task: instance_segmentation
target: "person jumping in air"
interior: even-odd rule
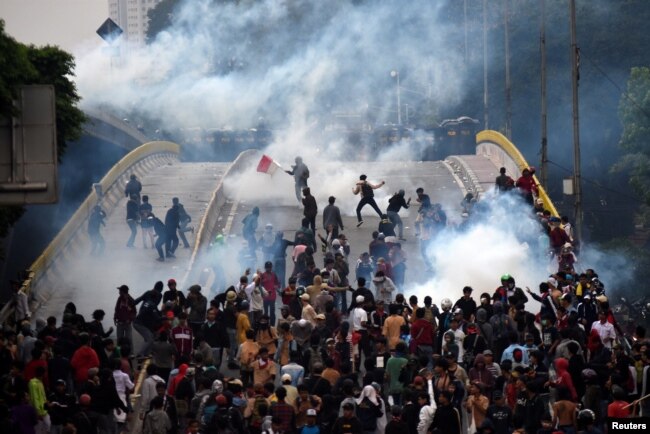
[[[373,190],[381,187],[385,184],[385,180],[376,185],[369,183],[365,174],[362,173],[352,192],[356,195],[361,193],[361,198],[356,209],[357,218],[358,220],[357,227],[360,227],[363,223],[361,215],[361,210],[367,203],[376,211],[381,219],[382,213],[374,199],[374,194]]]

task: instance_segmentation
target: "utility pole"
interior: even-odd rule
[[[546,52],[545,29],[545,22],[546,18],[545,11],[545,0],[541,0],[540,43],[541,67],[540,81],[541,79],[541,167],[540,165],[542,185],[547,190],[547,176],[548,178],[547,167],[548,158],[547,151],[547,102],[546,87],[547,83],[546,70]]]
[[[468,62],[468,28],[467,15],[468,3],[467,5],[468,0],[464,0],[463,6],[464,18],[464,61],[466,65]]]
[[[484,106],[484,129],[488,130],[489,126],[488,99],[488,68],[487,45],[487,0],[483,0],[483,60],[484,72],[483,70],[484,92],[483,98]]]
[[[509,32],[509,0],[504,0],[504,22],[505,44],[505,66],[506,106],[506,117],[505,134],[508,139],[512,139],[512,112],[511,89],[510,66],[510,55]]]
[[[582,225],[583,221],[582,206],[581,177],[580,145],[579,134],[579,107],[578,103],[579,57],[579,49],[577,44],[576,27],[576,13],[575,0],[569,0],[570,12],[571,55],[572,77],[573,108],[572,112],[573,116],[573,135],[574,157],[574,193],[575,197],[574,208],[574,215],[576,234],[578,240],[582,240]]]

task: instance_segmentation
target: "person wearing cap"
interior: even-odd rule
[[[368,323],[368,313],[363,307],[366,301],[364,295],[357,295],[355,298],[355,306],[350,315],[352,326],[352,330],[360,335],[359,346],[366,357],[368,357],[371,349],[369,343],[369,339],[367,327]]]
[[[337,418],[332,427],[331,434],[363,434],[363,429],[362,424],[358,417],[355,414],[355,405],[349,402],[347,402],[342,405],[343,415]]]
[[[60,433],[63,425],[73,418],[72,417],[76,402],[75,396],[66,392],[67,384],[65,380],[59,379],[55,383],[53,388],[47,399],[48,405],[47,405],[51,423],[51,434]]]
[[[177,317],[185,306],[186,302],[186,297],[182,292],[177,289],[177,284],[176,280],[172,278],[167,281],[168,290],[164,292],[162,300],[163,304],[171,302],[173,306],[174,315]]]
[[[578,321],[584,326],[586,334],[590,333],[592,324],[598,320],[598,306],[595,299],[590,292],[585,292],[582,298],[582,301],[578,304],[577,311]]]
[[[116,339],[119,343],[124,338],[133,348],[132,331],[132,325],[137,313],[136,305],[134,299],[129,294],[129,287],[126,285],[122,285],[117,288],[119,291],[119,295],[115,306],[113,320],[116,327]]]
[[[316,323],[316,317],[317,315],[315,309],[311,306],[310,301],[310,294],[305,293],[300,296],[302,307],[301,319],[308,321],[311,325],[315,327]]]
[[[361,198],[356,209],[357,221],[358,219],[357,227],[360,227],[363,223],[361,215],[361,211],[364,206],[368,204],[376,211],[381,219],[382,214],[381,211],[374,199],[374,194],[373,190],[380,188],[385,185],[385,181],[382,180],[379,184],[372,184],[367,181],[367,176],[364,174],[359,176],[359,180],[355,185],[352,191],[356,195],[361,193]]]
[[[509,434],[512,432],[513,422],[513,413],[511,408],[506,403],[505,398],[501,390],[495,390],[492,396],[492,404],[487,407],[486,418],[492,421],[494,428],[494,434]]]

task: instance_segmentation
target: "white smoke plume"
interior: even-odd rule
[[[350,2],[344,1],[313,2],[309,0],[218,3],[210,0],[184,1],[173,14],[172,27],[162,33],[149,45],[142,47],[122,46],[120,57],[112,56],[110,50],[96,49],[78,56],[77,84],[85,106],[96,106],[120,113],[138,112],[158,121],[167,130],[189,128],[250,128],[262,117],[277,131],[273,149],[277,158],[292,157],[299,151],[308,158],[321,152],[336,153],[341,146],[320,135],[335,113],[358,113],[368,109],[379,124],[396,121],[395,93],[396,83],[389,72],[398,70],[402,86],[433,95],[437,105],[456,102],[462,97],[464,76],[461,55],[449,46],[450,29],[441,13],[447,2],[411,1]]]

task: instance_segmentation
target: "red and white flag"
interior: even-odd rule
[[[266,155],[263,155],[257,166],[257,171],[271,175],[279,168],[282,167],[270,157]]]

